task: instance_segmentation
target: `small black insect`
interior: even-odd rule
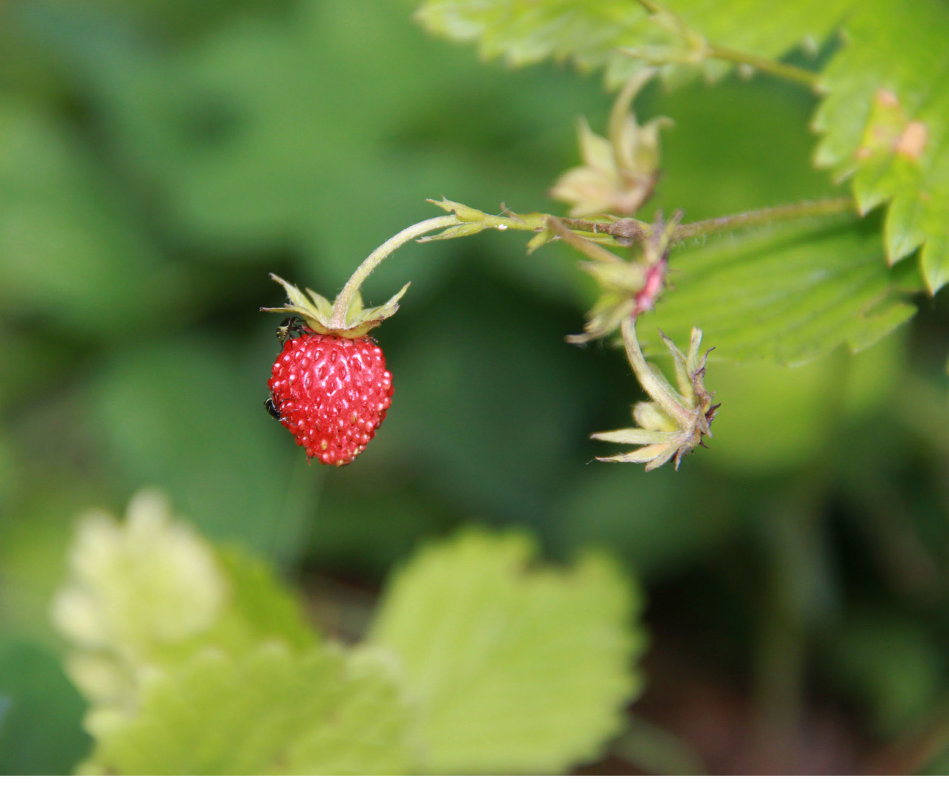
[[[285,344],[288,339],[295,338],[300,336],[309,331],[309,330],[299,318],[295,317],[286,317],[276,329],[276,335],[281,345]]]
[[[279,412],[274,403],[272,397],[268,397],[265,402],[265,407],[268,413],[275,419],[279,421],[281,418],[280,412]]]

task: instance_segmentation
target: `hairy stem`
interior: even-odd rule
[[[797,203],[754,210],[678,225],[669,233],[669,244],[675,244],[687,239],[766,224],[839,214],[857,209],[854,202],[850,197],[838,197]],[[570,230],[601,234],[614,238],[622,244],[632,241],[643,241],[650,236],[654,229],[653,225],[634,218],[624,218],[612,221],[595,221],[572,218],[552,218]]]
[[[613,221],[595,221],[573,218],[551,218],[558,220],[563,226],[575,231],[583,231],[596,234],[602,234],[621,241],[643,241],[648,237],[652,229],[652,225],[633,218],[624,218]]]
[[[856,206],[852,198],[846,197],[837,197],[754,210],[679,225],[671,235],[672,243],[713,233],[725,232],[764,224],[816,217],[829,216],[855,210]]]
[[[364,281],[379,264],[401,246],[427,233],[456,224],[459,220],[453,215],[445,215],[424,220],[401,231],[389,239],[377,248],[368,256],[351,276],[334,302],[331,325],[341,328],[345,327],[345,317],[352,300]]]

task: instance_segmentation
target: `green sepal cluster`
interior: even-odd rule
[[[593,217],[606,214],[630,218],[651,197],[659,178],[660,149],[659,131],[672,124],[672,119],[660,117],[640,126],[631,108],[633,100],[655,73],[647,68],[628,81],[614,102],[610,117],[607,137],[594,133],[584,118],[580,120],[579,143],[582,165],[567,170],[551,188],[551,196],[570,205],[569,215],[575,217]]]
[[[364,307],[360,291],[355,291],[347,298],[343,292],[332,302],[309,288],[305,292],[271,272],[271,278],[282,286],[287,294],[287,301],[282,307],[262,307],[260,311],[271,312],[298,316],[316,333],[354,338],[360,338],[395,314],[399,308],[399,302],[410,286],[410,281],[385,303],[376,307]]]
[[[598,461],[643,463],[647,472],[657,468],[673,459],[677,471],[683,457],[703,443],[703,436],[712,437],[710,426],[720,405],[714,405],[704,382],[708,353],[699,355],[703,333],[694,327],[691,332],[689,349],[687,356],[660,330],[660,335],[673,359],[677,387],[672,386],[659,370],[646,362],[639,345],[634,323],[628,319],[622,325],[623,339],[630,362],[638,381],[651,399],[636,403],[631,413],[638,427],[593,434],[593,439],[620,444],[639,446],[635,450],[610,457],[598,457]]]

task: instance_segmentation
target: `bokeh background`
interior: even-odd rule
[[[384,577],[423,540],[442,536],[463,521],[527,524],[554,560],[597,546],[614,554],[645,586],[650,644],[645,695],[631,708],[630,730],[590,772],[944,772],[949,766],[949,437],[946,372],[949,332],[945,301],[922,298],[914,322],[856,358],[842,352],[806,366],[734,365],[715,351],[707,379],[722,405],[710,449],[647,476],[638,467],[594,462],[605,450],[588,433],[625,426],[638,389],[621,352],[608,346],[570,347],[562,338],[579,330],[595,291],[565,248],[524,255],[525,237],[510,233],[406,247],[383,265],[363,289],[377,303],[411,279],[401,313],[378,332],[397,388],[389,417],[365,455],[344,470],[313,467],[263,408],[278,321],[256,310],[283,302],[269,271],[332,296],[369,251],[399,229],[438,212],[423,200],[444,195],[479,208],[562,211],[545,194],[559,173],[576,163],[575,122],[582,115],[602,131],[611,101],[598,78],[547,65],[514,72],[428,35],[411,21],[411,2],[327,0],[137,0],[8,0],[0,8],[0,684],[24,701],[0,707],[0,773],[67,773],[90,747],[79,726],[83,704],[64,676],[48,612],[77,514],[94,505],[118,512],[141,486],[159,487],[211,539],[242,544],[271,560],[308,595],[314,618],[343,638],[357,638]],[[652,205],[693,219],[838,192],[810,166],[812,98],[774,81],[731,79],[719,85],[648,91],[638,111],[676,120],[664,137],[664,176]]]

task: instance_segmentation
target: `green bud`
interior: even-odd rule
[[[637,74],[617,97],[611,113],[608,139],[593,132],[585,120],[581,120],[579,126],[579,147],[583,164],[564,173],[551,190],[551,196],[571,205],[569,215],[577,217],[587,217],[605,214],[632,216],[651,196],[659,176],[659,130],[672,122],[666,118],[658,118],[640,126],[630,108],[633,98],[654,73],[649,69]]]

